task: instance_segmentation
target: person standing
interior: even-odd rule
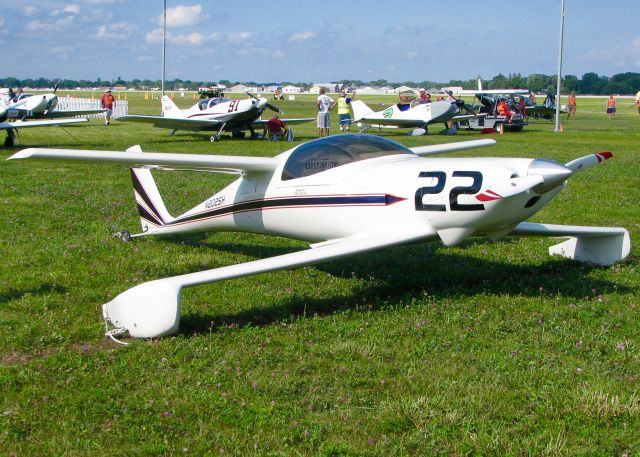
[[[615,118],[616,110],[616,106],[617,104],[613,94],[607,99],[607,106],[606,111],[609,118],[611,120],[614,116]]]
[[[638,91],[636,95],[635,102],[635,104],[637,108],[639,115],[640,113],[640,91]]]
[[[568,99],[568,108],[567,119],[570,119],[572,116],[575,121],[576,109],[576,98],[575,91],[572,91]]]
[[[116,103],[116,99],[112,94],[110,89],[107,89],[101,98],[101,104],[102,108],[106,109],[105,116],[105,125],[109,125],[113,113],[113,109]]]
[[[328,136],[330,135],[330,110],[334,108],[336,104],[335,101],[325,94],[326,90],[323,86],[319,91],[319,96],[316,103],[318,110],[317,123],[319,136],[321,137],[325,135]]]
[[[350,130],[351,120],[351,115],[350,108],[351,102],[355,97],[355,90],[350,97],[346,97],[346,92],[342,90],[339,97],[337,101],[338,112],[339,118],[339,125],[340,131],[346,131]]]

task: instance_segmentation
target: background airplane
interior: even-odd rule
[[[457,96],[474,96],[479,93],[500,95],[507,94],[528,94],[531,92],[526,89],[514,89],[510,88],[500,89],[483,89],[482,81],[479,75],[477,81],[477,90],[467,90],[460,87],[445,87],[441,88],[442,93],[446,93],[447,94],[451,93]]]
[[[420,135],[428,133],[428,124],[454,122],[479,116],[461,99],[456,100],[436,101],[429,103],[419,103],[417,99],[409,102],[401,97],[401,101],[381,111],[375,112],[363,102],[359,100],[352,101],[351,105],[354,113],[354,122],[365,130],[370,127],[387,128],[414,128],[412,135]],[[470,114],[460,114],[461,109],[466,111]]]
[[[22,120],[29,119],[39,119],[72,117],[80,115],[97,114],[105,112],[105,109],[67,110],[55,110],[58,103],[58,98],[55,92],[57,92],[57,84],[53,93],[39,94],[31,94],[25,93],[21,94],[17,94],[4,104],[6,109],[6,119],[18,119]]]
[[[480,157],[428,157],[432,155],[495,144],[492,139],[408,148],[394,141],[379,136],[357,134],[330,136],[301,144],[274,157],[259,157],[141,152],[139,145],[123,152],[113,151],[46,149],[24,149],[8,159],[37,159],[106,162],[131,165],[134,193],[143,232],[133,235],[122,231],[121,238],[213,231],[253,232],[305,240],[312,243],[308,249],[234,265],[146,282],[125,291],[103,306],[104,321],[114,327],[106,333],[111,336],[127,333],[133,337],[151,338],[175,333],[180,325],[181,288],[265,272],[304,266],[397,245],[439,239],[446,246],[453,246],[472,236],[497,240],[507,236],[539,236],[568,238],[548,249],[551,254],[600,265],[608,265],[626,258],[630,252],[630,236],[625,228],[572,226],[526,222],[565,188],[570,177],[612,157],[610,152],[591,154],[563,164],[544,159]],[[169,213],[153,178],[151,169],[187,169],[194,171],[237,174],[240,178],[176,218]]]
[[[249,130],[252,136],[255,135],[255,128],[264,128],[268,120],[258,119],[267,108],[276,112],[281,113],[280,109],[270,103],[266,98],[260,97],[247,93],[251,98],[242,100],[223,98],[210,98],[202,100],[186,110],[182,110],[167,96],[161,97],[163,116],[141,115],[130,115],[119,117],[118,121],[128,122],[149,123],[158,128],[170,129],[172,136],[177,130],[196,131],[216,131],[216,134],[210,137],[212,142],[219,140],[221,133],[225,131],[238,135],[242,131]],[[315,118],[301,118],[289,119],[283,118],[282,121],[289,125],[293,125],[315,120]]]

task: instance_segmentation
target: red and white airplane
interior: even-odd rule
[[[254,128],[264,129],[268,120],[259,119],[263,112],[268,108],[276,112],[281,113],[280,109],[270,103],[266,98],[260,97],[247,93],[251,97],[245,100],[222,98],[209,98],[202,100],[188,109],[182,110],[167,96],[161,97],[163,116],[141,115],[130,115],[119,117],[117,121],[145,123],[149,123],[158,128],[171,129],[170,136],[179,130],[194,131],[216,131],[216,135],[209,137],[212,142],[219,140],[222,131],[235,132],[250,130],[252,137],[255,133]],[[282,119],[287,125],[293,125],[315,120],[315,118],[298,118],[294,119]]]
[[[432,155],[495,144],[495,140],[480,140],[409,148],[389,139],[372,135],[355,134],[326,137],[304,143],[274,157],[258,157],[142,152],[138,146],[123,152],[86,150],[24,149],[8,159],[37,159],[106,162],[130,165],[142,232],[132,235],[122,231],[123,238],[211,231],[233,231],[262,233],[310,241],[309,249],[268,258],[146,282],[125,291],[103,306],[104,321],[114,327],[106,333],[111,336],[127,333],[133,337],[151,338],[175,333],[179,325],[182,288],[259,273],[308,265],[402,244],[439,239],[445,246],[453,246],[470,237],[484,237],[494,241],[507,236],[534,236],[557,237],[567,239],[550,248],[549,253],[600,265],[610,265],[627,257],[630,251],[630,234],[623,228],[554,225],[526,222],[566,187],[568,177],[613,157],[610,152],[591,154],[564,164],[544,159],[475,157],[471,158],[431,157]],[[182,215],[174,216],[168,212],[151,172],[162,168],[238,174],[238,179]]]

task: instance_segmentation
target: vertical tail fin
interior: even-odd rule
[[[370,114],[374,111],[370,108],[363,102],[359,100],[356,100],[351,102],[352,107],[354,115],[354,121],[357,121]]]
[[[137,207],[140,215],[140,220],[143,231],[147,231],[151,228],[155,228],[162,227],[175,219],[168,213],[150,170],[147,168],[131,168],[131,173]]]
[[[185,117],[182,111],[171,99],[171,98],[165,95],[161,97],[161,101],[162,111],[164,117],[175,118],[183,118]]]

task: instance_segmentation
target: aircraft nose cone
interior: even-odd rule
[[[543,159],[534,159],[528,167],[527,174],[528,176],[537,175],[542,176],[544,182],[533,188],[534,191],[538,193],[545,193],[561,185],[573,173],[572,170],[561,164],[554,161]]]
[[[265,109],[268,103],[268,100],[265,98],[259,98],[257,101],[257,107],[260,109]]]

